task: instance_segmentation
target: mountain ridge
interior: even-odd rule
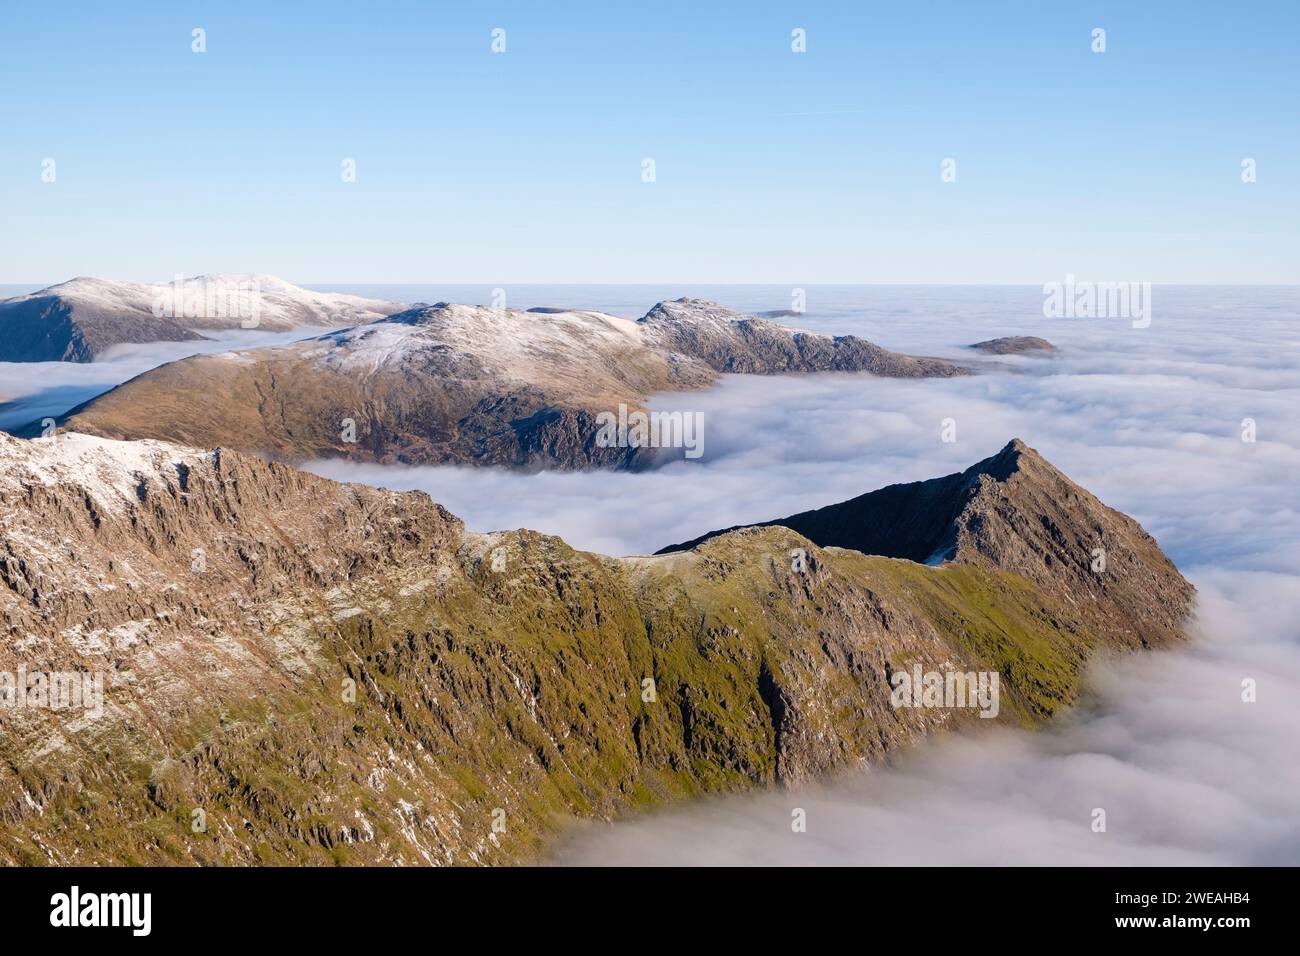
[[[778,519],[716,531],[660,550],[659,554],[690,550],[714,537],[748,527],[786,526],[823,547],[837,547],[928,564],[964,563],[1013,568],[1043,588],[1061,591],[1060,577],[1067,574],[1096,603],[1088,615],[1103,625],[1114,627],[1133,644],[1161,643],[1175,631],[1191,600],[1190,585],[1166,597],[1143,592],[1144,581],[1131,581],[1131,565],[1162,565],[1173,568],[1149,534],[1128,516],[1108,507],[1062,475],[1036,451],[1016,437],[995,454],[958,473],[922,481],[893,485],[841,502]],[[1031,546],[1012,551],[1009,543],[1027,541]],[[1020,527],[1037,521],[1041,528]]]
[[[681,299],[659,304],[637,321],[585,310],[540,313],[446,303],[417,306],[381,320],[287,345],[194,356],[157,367],[69,411],[59,421],[65,428],[120,439],[151,438],[196,445],[222,445],[287,461],[332,457],[385,463],[494,465],[521,469],[644,468],[662,462],[673,451],[602,444],[598,419],[624,406],[641,412],[652,393],[705,388],[724,373],[777,374],[853,369],[897,378],[966,375],[968,369],[945,360],[901,355],[852,336],[829,336],[795,330],[742,315],[705,300]]]
[[[53,361],[92,362],[114,345],[169,341],[204,341],[202,332],[253,327],[265,331],[284,331],[299,327],[350,325],[383,317],[402,308],[399,304],[342,294],[312,292],[265,274],[214,274],[185,278],[166,283],[135,283],[81,276],[40,290],[0,301],[0,361]]]
[[[576,551],[557,538],[528,531],[475,533],[424,494],[342,484],[236,452],[61,434],[40,440],[0,439],[0,604],[7,633],[0,643],[0,672],[91,671],[105,675],[103,717],[28,707],[0,707],[0,860],[20,863],[317,864],[470,864],[535,860],[574,817],[614,818],[641,807],[704,794],[804,782],[865,763],[878,764],[933,733],[983,722],[969,709],[894,708],[889,676],[901,669],[993,671],[1003,678],[999,722],[1030,726],[1074,701],[1087,663],[1098,652],[1140,647],[1083,614],[1089,588],[1067,575],[1056,593],[1018,572],[1014,541],[942,568],[819,545],[784,527],[749,528],[712,538],[690,552],[620,559]],[[1129,569],[1190,598],[1190,589],[1168,562],[1140,552]],[[1010,526],[1028,548],[1038,539],[1031,521]],[[1151,646],[1182,637],[1152,633]]]

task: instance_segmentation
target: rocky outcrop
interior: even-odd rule
[[[689,552],[620,560],[574,551],[557,538],[526,531],[477,535],[425,496],[336,483],[238,453],[67,434],[25,442],[0,435],[0,674],[87,671],[104,677],[103,715],[0,701],[0,861],[20,863],[492,863],[532,859],[567,818],[616,816],[637,807],[691,795],[802,781],[894,753],[927,735],[979,719],[970,708],[893,708],[889,675],[903,669],[994,671],[1003,679],[998,722],[1033,723],[1073,701],[1090,654],[1131,643],[1084,614],[1090,601],[1127,605],[1069,567],[1055,579],[1034,562],[1048,552],[1068,567],[1076,524],[1062,525],[1060,507],[1071,507],[1115,529],[1125,575],[1167,588],[1179,580],[1152,541],[1017,446],[973,474],[953,558],[942,567],[817,544],[788,527],[749,528],[710,538]],[[1018,473],[1034,488],[1009,489]],[[1173,624],[1149,638],[1177,635]]]
[[[266,331],[283,331],[302,326],[342,327],[378,319],[403,309],[397,304],[340,294],[312,292],[266,275],[212,275],[153,285],[82,277],[26,295],[0,301],[0,361],[21,362],[46,361],[91,362],[113,346],[130,343],[204,340],[199,330],[254,328]]]
[[[864,371],[887,377],[948,377],[966,374],[967,370],[947,360],[911,356],[891,352],[856,336],[831,336],[793,330],[762,318],[738,317],[735,313],[707,300],[685,298],[659,303],[638,321],[648,341],[668,350],[701,360],[718,372],[772,374],[795,372]]]
[[[965,370],[946,361],[898,355],[860,339],[796,332],[697,299],[659,304],[638,322],[594,312],[527,312],[443,303],[417,307],[387,319],[288,346],[196,356],[156,368],[70,411],[61,422],[68,429],[120,439],[153,438],[203,446],[221,445],[291,461],[324,457],[386,462],[494,465],[525,469],[639,468],[683,452],[601,441],[598,416],[641,411],[652,393],[706,387],[723,371],[762,374],[840,370],[899,376],[957,375]]]
[[[1108,507],[1062,474],[1017,438],[995,455],[958,474],[925,481],[894,485],[836,504],[759,524],[792,529],[823,547],[836,547],[934,565],[966,564],[1015,572],[1050,594],[1075,605],[1079,613],[1123,643],[1142,646],[1164,643],[1177,634],[1195,593],[1154,541],[1133,519]],[[687,550],[732,528],[663,549],[660,553]]]
[[[970,345],[969,348],[992,354],[1012,354],[1037,351],[1051,352],[1056,348],[1047,340],[1039,337],[1029,336],[1010,336],[987,340]]]

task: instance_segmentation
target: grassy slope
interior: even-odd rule
[[[229,686],[216,695],[221,704],[177,721],[159,713],[149,722],[65,734],[66,748],[37,760],[0,741],[0,761],[42,809],[36,816],[11,805],[0,816],[0,857],[23,863],[279,863],[504,862],[534,859],[557,828],[574,815],[612,818],[631,809],[698,794],[804,780],[884,754],[969,715],[891,708],[884,665],[998,670],[1003,680],[1002,720],[1029,724],[1073,701],[1094,637],[1021,578],[967,567],[941,569],[813,545],[784,528],[715,538],[697,553],[623,562],[575,552],[558,540],[527,532],[500,538],[511,554],[507,573],[495,574],[476,555],[463,554],[462,574],[444,588],[409,589],[415,576],[399,569],[366,582],[356,604],[368,610],[317,636],[321,663],[313,672],[253,693]],[[795,547],[809,550],[809,568],[795,574],[786,560]],[[206,813],[206,833],[192,832],[193,809]],[[356,703],[343,700],[343,679],[356,681]],[[641,699],[646,677],[654,679],[655,701]],[[492,832],[496,809],[504,810],[504,832]]]

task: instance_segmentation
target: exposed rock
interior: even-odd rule
[[[1195,593],[1151,537],[1133,519],[1108,507],[1062,474],[1017,438],[995,455],[958,474],[930,480],[890,486],[841,503],[766,522],[755,527],[784,526],[825,547],[840,547],[934,565],[960,563],[1013,571],[1060,599],[1079,602],[1079,611],[1125,644],[1161,644],[1177,632]],[[660,553],[687,550],[732,528],[663,549]],[[1104,559],[1104,570],[1093,570]]]
[[[653,448],[599,447],[597,415],[640,410],[651,393],[706,387],[722,372],[775,373],[841,370],[910,377],[963,375],[965,369],[943,360],[900,355],[853,337],[834,337],[794,331],[696,299],[661,303],[638,322],[590,311],[528,312],[442,303],[414,308],[385,320],[286,346],[191,357],[156,368],[70,411],[62,421],[68,429],[121,439],[154,438],[203,446],[221,445],[292,461],[330,456],[385,462],[482,464],[526,468],[636,468],[662,460]],[[345,429],[353,421],[355,442]]]
[[[1030,724],[1072,702],[1092,651],[1126,646],[1135,631],[1155,642],[1178,634],[1172,622],[1146,614],[1115,630],[1095,626],[1087,606],[1104,600],[1118,614],[1130,605],[1072,566],[1074,523],[1061,525],[1063,506],[1101,523],[1124,574],[1149,585],[1153,603],[1191,594],[1149,539],[1017,444],[970,475],[953,556],[943,568],[815,544],[787,527],[750,528],[711,538],[691,552],[623,560],[576,552],[556,538],[527,531],[476,535],[424,495],[341,484],[236,453],[66,435],[26,442],[0,435],[0,672],[83,671],[104,674],[107,700],[98,720],[83,711],[0,706],[0,862],[64,864],[489,863],[533,859],[564,818],[614,816],[635,807],[696,794],[801,781],[886,756],[936,731],[980,720],[970,708],[893,708],[888,675],[902,669],[997,671],[1002,682],[999,722]],[[937,527],[902,546],[917,554],[947,534]],[[884,489],[913,514],[923,499]],[[1036,563],[1047,553],[1064,569],[1054,577]]]
[[[967,370],[945,359],[917,357],[891,352],[856,336],[831,336],[794,330],[763,319],[742,317],[708,300],[684,298],[660,303],[639,320],[648,341],[674,352],[700,359],[719,372],[770,374],[790,372],[865,371],[888,377],[948,377],[967,374]]]
[[[1047,340],[1039,337],[1029,336],[1009,336],[983,341],[969,346],[969,348],[992,354],[1010,354],[1034,351],[1054,351],[1055,347]]]

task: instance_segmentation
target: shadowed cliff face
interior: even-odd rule
[[[100,354],[117,344],[169,341],[201,341],[204,337],[167,319],[158,318],[143,310],[118,311],[79,305],[54,295],[38,296],[0,302],[0,337],[4,338],[0,351],[0,361],[21,362],[65,361],[74,362],[92,362]]]
[[[844,502],[763,523],[755,527],[785,526],[823,547],[836,547],[934,565],[963,564],[1015,572],[1046,592],[1075,605],[1075,612],[1123,643],[1143,646],[1162,643],[1178,633],[1194,594],[1152,538],[1133,519],[1108,507],[1063,475],[1017,438],[993,456],[960,473],[925,481],[893,485]],[[664,548],[661,553],[687,550],[730,529]]]
[[[327,456],[388,463],[492,465],[524,469],[642,468],[682,451],[610,445],[601,442],[599,416],[625,408],[643,411],[648,397],[657,392],[704,388],[726,372],[769,374],[845,370],[897,377],[955,376],[967,370],[946,360],[902,356],[855,337],[798,332],[767,321],[745,317],[708,301],[684,299],[658,305],[638,322],[585,311],[526,312],[442,303],[418,307],[384,320],[287,346],[190,357],[152,370],[70,411],[62,420],[67,429],[120,439],[153,438],[208,447],[219,445],[293,461]]]
[[[911,669],[997,672],[1002,687],[998,721],[1022,725],[1047,717],[1072,701],[1090,655],[1132,643],[1083,612],[1098,592],[1075,574],[1039,575],[1029,562],[1056,516],[1017,510],[1083,491],[1015,443],[972,481],[956,552],[973,556],[939,567],[816,544],[787,527],[750,528],[713,537],[691,552],[618,560],[575,551],[558,539],[526,531],[476,535],[424,495],[340,484],[237,453],[67,435],[28,442],[0,436],[0,597],[5,629],[0,670],[97,672],[105,678],[103,713],[0,706],[0,860],[62,863],[488,863],[532,859],[565,819],[614,816],[632,808],[691,795],[801,781],[886,756],[940,729],[982,722],[974,709],[892,707],[889,675]],[[1190,600],[1190,589],[1152,545],[1128,554],[1122,567]],[[1177,636],[1136,619],[1130,625],[1152,643]],[[987,484],[1032,483],[1000,497]]]

